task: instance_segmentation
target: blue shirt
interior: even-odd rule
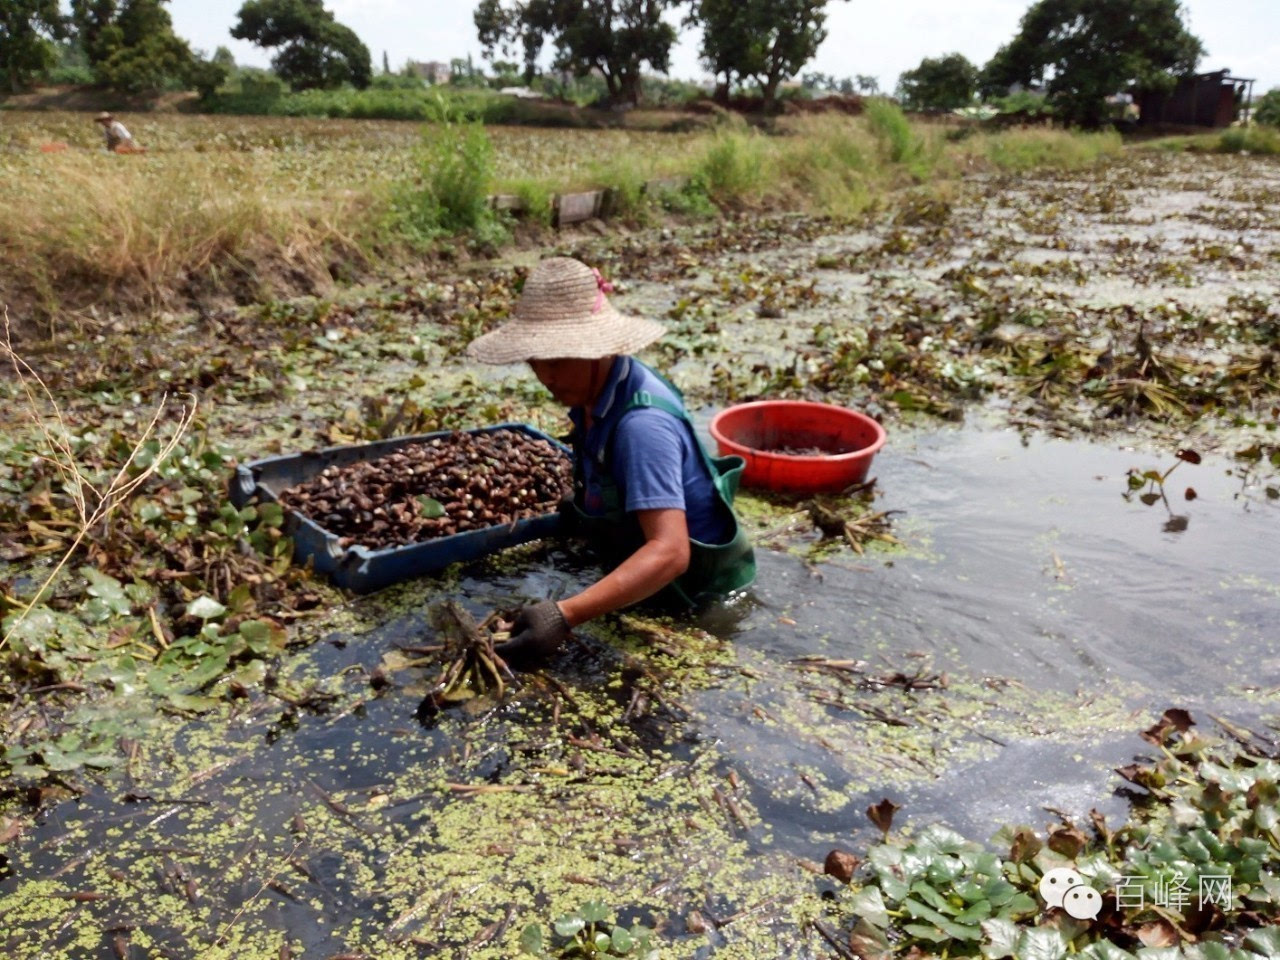
[[[699,443],[689,425],[665,411],[653,407],[625,410],[636,392],[642,389],[683,409],[681,399],[659,378],[629,355],[616,357],[608,378],[592,410],[592,424],[579,448],[583,451],[582,466],[585,485],[582,506],[585,514],[599,516],[605,512],[600,486],[609,468],[619,489],[622,508],[629,514],[639,510],[683,509],[691,538],[707,544],[727,543],[733,532],[732,518],[713,483]],[[585,419],[584,408],[573,408],[569,415],[574,425],[576,438],[582,438]]]

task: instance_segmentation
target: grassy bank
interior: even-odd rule
[[[325,283],[337,260],[392,264],[422,254],[424,244],[447,242],[480,226],[476,218],[440,217],[431,195],[445,193],[438,158],[448,154],[451,129],[486,140],[483,164],[469,175],[475,191],[520,193],[543,221],[551,194],[572,189],[613,188],[623,217],[643,222],[661,214],[660,206],[687,215],[765,207],[853,217],[905,186],[943,183],[983,165],[1006,170],[1088,165],[1119,149],[1118,138],[1042,130],[979,134],[954,142],[939,127],[916,128],[888,105],[861,118],[818,116],[790,118],[772,136],[734,123],[695,133],[472,127],[454,127],[374,121],[249,117],[155,116],[123,118],[149,153],[123,158],[102,153],[95,129],[82,114],[13,113],[1,139],[0,232],[7,240],[1,278],[16,312],[47,315],[108,300],[115,304],[157,303],[224,286],[227,273],[254,282],[230,293],[242,301],[301,285]],[[644,180],[673,174],[692,178],[684,194],[653,199],[640,192]],[[481,232],[490,250],[509,236],[512,222],[488,218]]]
[[[1142,144],[1142,148],[1161,151],[1236,154],[1244,153],[1271,156],[1280,155],[1280,129],[1269,127],[1253,126],[1246,128],[1234,128],[1207,134],[1164,137]]]

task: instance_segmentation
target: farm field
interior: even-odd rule
[[[18,342],[63,417],[66,447],[97,486],[144,469],[196,404],[172,457],[86,544],[0,653],[7,745],[0,803],[0,953],[11,957],[510,957],[561,914],[651,928],[665,958],[974,955],[1260,958],[1276,945],[1276,827],[1248,801],[1271,788],[1280,728],[1274,544],[1279,520],[1280,165],[1274,159],[1137,152],[1095,142],[1069,163],[1027,172],[991,159],[1026,140],[939,143],[935,181],[869,158],[858,216],[784,211],[765,195],[739,214],[551,236],[492,259],[464,256],[322,295],[116,314],[106,307],[53,316],[60,343]],[[507,698],[424,715],[440,608],[451,601],[473,614],[575,590],[599,572],[576,549],[546,541],[357,598],[290,564],[279,515],[226,504],[233,466],[269,455],[510,419],[561,434],[564,417],[527,371],[468,363],[465,343],[501,321],[531,263],[550,251],[578,256],[616,282],[618,307],[663,321],[669,334],[644,356],[682,386],[700,426],[727,404],[764,397],[815,398],[872,412],[890,432],[870,490],[820,501],[748,493],[741,499],[761,563],[758,585],[736,602],[675,621],[637,612],[590,624],[547,670],[520,678]],[[242,221],[249,239],[285,200],[311,203],[336,225],[366,209],[377,186],[407,175],[416,129],[395,124],[170,119],[135,131],[154,151],[143,158],[101,158],[68,116],[34,119],[18,141],[6,116],[2,215],[54,170],[99,182],[98,164],[114,162],[126,197],[196,185],[260,188],[263,220]],[[79,530],[72,489],[46,458],[46,436],[18,418],[0,438],[0,610],[9,626]],[[1089,924],[1044,920],[1035,879],[1071,860],[1100,888],[1212,865],[1238,883],[1213,923],[1107,903],[1107,953]],[[606,149],[663,172],[721,146],[724,157],[779,158],[739,131],[732,156],[709,135],[491,131],[501,177],[583,178]],[[831,850],[856,855],[855,887],[823,871]],[[19,381],[2,378],[0,402],[17,413],[27,406]],[[872,158],[880,141],[859,125],[839,131]],[[125,464],[161,402],[160,434]],[[28,149],[48,137],[84,149],[40,156]],[[49,212],[72,195],[50,186]],[[56,440],[52,405],[36,402]]]
[[[423,192],[438,188],[448,196],[514,192],[543,213],[524,225],[497,220],[470,245],[488,253],[512,232],[528,241],[547,223],[549,197],[558,192],[610,186],[623,198],[624,223],[643,224],[666,214],[639,196],[644,180],[678,173],[695,178],[690,192],[661,200],[674,213],[706,217],[718,208],[806,210],[845,218],[857,215],[894,190],[916,182],[945,184],[977,165],[1016,169],[1033,165],[1078,166],[1119,149],[1118,137],[1042,132],[981,135],[950,144],[942,127],[916,131],[892,117],[880,128],[856,118],[790,117],[773,137],[733,124],[692,133],[485,127],[476,170],[459,181],[432,183],[451,147],[438,157],[423,147],[424,134],[440,145],[460,129],[401,122],[157,115],[125,117],[149,152],[141,156],[107,156],[85,114],[5,111],[0,129],[0,230],[7,247],[0,278],[24,316],[71,318],[105,297],[123,309],[192,306],[231,298],[245,304],[294,293],[326,293],[336,278],[379,276],[430,257],[461,254],[469,245],[446,242],[456,227],[421,221]]]

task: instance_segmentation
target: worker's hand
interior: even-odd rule
[[[510,640],[495,646],[495,651],[512,666],[521,669],[533,668],[550,659],[570,636],[570,627],[556,601],[546,600],[525,606],[518,612],[512,626]]]

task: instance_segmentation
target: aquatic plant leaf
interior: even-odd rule
[[[1161,495],[1154,492],[1148,492],[1141,495],[1139,499],[1144,505],[1151,506],[1160,501]]]
[[[228,657],[223,654],[207,656],[182,678],[189,690],[197,690],[223,674],[227,666]]]
[[[445,516],[446,512],[444,505],[437,500],[423,495],[416,498],[422,516],[428,519],[437,519]]]
[[[1202,462],[1202,458],[1199,453],[1191,449],[1179,449],[1175,454],[1178,460],[1197,465]]]
[[[544,942],[543,929],[539,923],[530,923],[523,928],[520,938],[521,949],[525,953],[536,956],[541,956],[544,951]]]
[[[937,928],[927,926],[920,924],[903,924],[903,930],[913,936],[922,939],[928,940],[935,943],[944,943],[951,939],[950,935]]]
[[[993,912],[993,907],[990,901],[982,900],[973,904],[956,916],[956,922],[961,924],[970,925],[977,923],[991,916]]]
[[[979,927],[962,925],[953,921],[938,911],[915,900],[909,898],[903,902],[903,906],[914,918],[927,920],[934,924],[948,936],[954,939],[963,940],[978,940],[982,934]]]
[[[926,846],[946,854],[958,854],[971,844],[959,833],[940,824],[931,824],[922,831],[916,845],[922,847]]]
[[[557,934],[562,937],[572,937],[585,928],[587,922],[581,915],[574,913],[565,915],[553,921],[553,926]]]
[[[1245,937],[1244,942],[1245,947],[1265,957],[1273,957],[1280,956],[1280,927],[1270,926],[1253,930]]]
[[[1000,960],[1014,956],[1021,930],[1011,921],[1000,917],[982,921],[980,927],[988,942],[981,944],[982,956],[988,960]]]
[[[871,885],[860,890],[850,899],[850,909],[870,923],[878,927],[887,927],[890,920],[880,889]]]
[[[1016,954],[1019,960],[1063,960],[1067,953],[1067,943],[1057,930],[1040,929],[1024,930],[1019,939]]]
[[[1040,905],[1030,895],[1018,892],[1010,899],[1001,912],[1001,916],[1019,916],[1035,914],[1040,911]]]
[[[865,918],[858,920],[849,936],[849,945],[851,952],[861,960],[891,960],[893,951],[883,931],[870,924]]]
[[[1080,950],[1077,956],[1089,960],[1137,960],[1133,954],[1105,940],[1101,940],[1086,946]]]
[[[958,858],[948,857],[941,857],[928,866],[927,875],[929,882],[935,885],[950,884],[959,878],[965,871],[965,866]]]
[[[275,528],[282,526],[284,519],[284,512],[283,508],[279,503],[273,502],[266,502],[258,506],[258,515],[260,524],[268,527]]]
[[[204,620],[214,619],[226,614],[226,608],[211,597],[202,596],[187,605],[187,615]]]
[[[93,597],[100,599],[112,615],[128,615],[132,609],[132,603],[125,593],[120,581],[88,566],[80,568],[80,574],[89,580],[88,593]]]
[[[975,854],[964,854],[963,859],[971,874],[983,877],[999,877],[1001,873],[1001,865],[999,857],[995,853],[988,851],[982,851]]]
[[[217,708],[219,701],[212,697],[176,692],[170,692],[166,698],[167,702],[176,709],[183,712],[202,713]]]
[[[635,941],[629,931],[622,927],[614,927],[611,936],[611,942],[612,950],[618,954],[629,954],[635,945]]]
[[[600,923],[606,921],[609,916],[609,910],[606,904],[600,900],[593,900],[583,903],[577,913],[586,923]]]
[[[911,888],[912,892],[923,899],[934,909],[944,913],[955,913],[955,909],[941,893],[924,882],[915,882]]]

